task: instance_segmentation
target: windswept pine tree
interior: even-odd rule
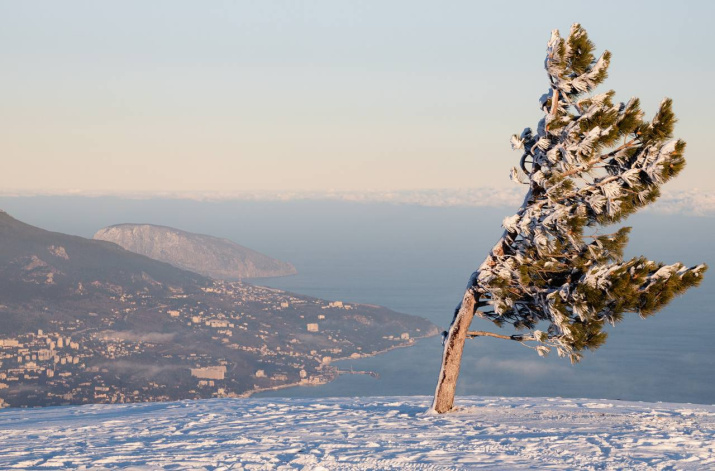
[[[574,24],[566,40],[555,29],[548,44],[545,66],[551,88],[539,101],[544,114],[535,131],[529,128],[511,138],[512,148],[522,152],[519,167],[513,167],[510,178],[529,187],[522,205],[514,215],[503,219],[504,234],[471,278],[444,340],[444,354],[432,409],[440,414],[452,409],[465,339],[486,336],[520,342],[545,355],[554,348],[559,355],[578,363],[584,350],[594,350],[606,342],[605,323],[617,324],[626,312],[648,317],[666,305],[675,296],[700,283],[707,268],[705,264],[689,268],[680,263],[667,265],[641,257],[622,259],[630,228],[626,227],[605,235],[598,230],[620,221],[658,198],[660,186],[677,175],[684,167],[685,142],[672,136],[676,120],[670,99],[663,100],[651,122],[644,121],[637,97],[625,103],[614,102],[615,91],[596,94],[594,90],[606,79],[611,55],[608,50],[596,59],[593,44],[580,24]],[[475,315],[500,327],[510,325],[520,333],[506,335],[468,330]]]

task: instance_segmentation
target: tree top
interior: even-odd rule
[[[630,227],[600,235],[601,227],[616,223],[659,198],[661,185],[678,175],[685,165],[685,142],[672,136],[676,120],[669,97],[663,100],[651,121],[645,121],[638,98],[616,103],[614,90],[595,93],[596,88],[607,79],[611,55],[607,50],[596,58],[595,47],[580,24],[574,24],[565,39],[554,29],[548,43],[545,66],[550,86],[539,102],[544,115],[534,130],[527,128],[511,139],[512,147],[522,153],[519,165],[511,170],[511,179],[529,186],[524,202],[515,215],[503,219],[504,235],[469,283],[482,308],[477,314],[499,325],[509,323],[520,329],[533,330],[528,339],[542,343],[537,349],[542,355],[552,348],[578,362],[582,350],[598,348],[605,340],[604,323],[617,323],[625,312],[635,312],[644,317],[657,312],[675,296],[700,283],[707,267],[703,264],[688,268],[679,263],[667,265],[639,257],[624,262],[623,257]],[[546,332],[535,330],[538,324],[548,323]]]

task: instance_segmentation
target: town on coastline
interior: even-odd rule
[[[86,303],[75,299],[52,304],[42,302],[11,306],[0,305],[0,311],[25,310],[36,325],[33,330],[11,335],[0,333],[0,406],[23,407],[92,403],[115,403],[172,400],[192,398],[247,396],[259,391],[297,385],[322,384],[335,378],[340,371],[330,364],[335,359],[356,358],[411,344],[417,338],[436,334],[434,326],[421,318],[399,314],[379,307],[322,300],[240,282],[215,281],[190,295],[178,289],[163,300],[142,291],[132,293],[109,286],[77,287],[77,298],[85,298]]]

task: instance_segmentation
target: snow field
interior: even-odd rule
[[[715,469],[715,406],[546,398],[513,398],[459,397],[459,411],[441,416],[427,413],[430,397],[378,397],[374,398],[302,399],[219,399],[187,402],[73,406],[38,409],[8,409],[0,411],[0,469],[231,469],[394,470],[465,469],[561,469],[700,470]]]

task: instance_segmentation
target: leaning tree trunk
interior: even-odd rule
[[[505,255],[505,248],[516,238],[516,233],[505,231],[502,236],[478,270],[471,275],[466,291],[459,309],[453,319],[444,342],[443,358],[433,403],[431,409],[438,413],[444,413],[450,411],[453,407],[457,381],[459,375],[461,360],[465,342],[469,335],[469,329],[477,308],[485,304],[478,304],[481,296],[476,289],[478,282],[480,270],[485,267],[493,267],[497,259]],[[533,189],[529,189],[517,214],[522,214],[532,198]]]
[[[457,380],[459,375],[461,362],[465,341],[470,336],[469,328],[476,312],[478,307],[484,306],[480,302],[481,295],[476,288],[480,271],[484,267],[493,266],[496,258],[503,256],[505,243],[513,238],[513,234],[505,231],[501,239],[494,247],[487,258],[477,271],[472,273],[462,301],[453,319],[444,341],[443,359],[433,402],[431,409],[438,413],[448,412],[453,409]]]
[[[465,294],[460,307],[451,324],[444,342],[444,348],[443,359],[435,394],[432,410],[438,413],[444,413],[450,411],[453,407],[457,381],[459,374],[462,355],[465,343],[474,314],[476,301],[473,291],[468,288]]]

